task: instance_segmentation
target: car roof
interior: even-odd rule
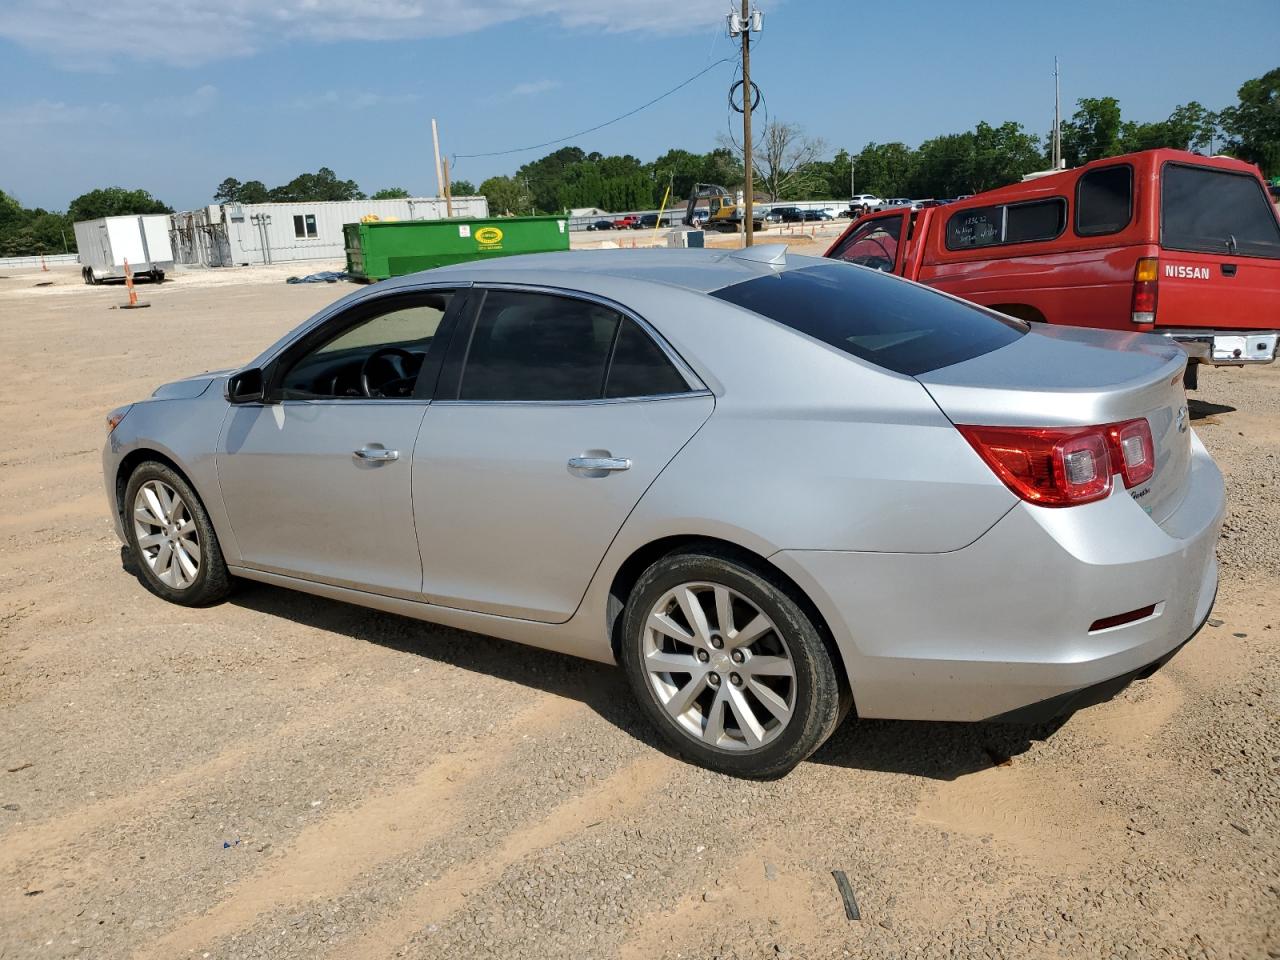
[[[783,262],[762,262],[759,258],[782,252],[782,244],[738,250],[681,249],[661,248],[622,250],[588,250],[518,255],[446,266],[384,281],[377,286],[381,288],[416,285],[425,281],[516,282],[534,283],[571,289],[590,278],[616,278],[672,286],[695,292],[708,293],[742,281],[822,263],[822,258],[786,254]]]

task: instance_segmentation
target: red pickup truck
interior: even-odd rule
[[[1238,365],[1273,362],[1280,337],[1280,220],[1257,168],[1237,160],[1163,149],[1098,160],[1074,169],[1049,174],[934,208],[890,210],[856,219],[827,252],[826,256],[892,272],[1025,320],[1163,334],[1179,342],[1189,355],[1187,387],[1194,387],[1197,364]]]

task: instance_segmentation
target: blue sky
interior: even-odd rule
[[[370,192],[389,185],[428,195],[435,193],[429,121],[437,116],[446,154],[470,154],[547,141],[624,113],[733,51],[723,27],[726,0],[274,0],[4,0],[0,5],[0,187],[28,205],[57,208],[94,186],[143,187],[178,209],[204,204],[222,178],[261,179],[270,187],[325,164]],[[1064,114],[1078,97],[1114,95],[1129,119],[1154,120],[1192,98],[1214,109],[1234,101],[1239,83],[1280,65],[1274,0],[1239,0],[1230,7],[1201,2],[975,2],[855,3],[850,0],[761,0],[766,30],[754,48],[753,69],[772,117],[796,122],[834,149],[899,139],[913,145],[930,136],[1013,119],[1042,134],[1052,122],[1052,56],[1062,58]],[[725,93],[734,68],[723,63],[683,90],[637,116],[572,142],[586,149],[650,159],[671,147],[706,151],[727,128]],[[453,175],[476,182],[547,153],[548,149],[487,159],[458,159]]]

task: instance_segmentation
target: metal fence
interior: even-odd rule
[[[63,264],[76,264],[80,262],[77,254],[54,254],[43,256],[31,256],[0,258],[0,269],[10,268],[40,267],[42,260],[46,265]]]

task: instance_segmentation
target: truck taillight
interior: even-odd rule
[[[1048,507],[1075,506],[1104,498],[1111,493],[1114,475],[1120,475],[1128,489],[1151,478],[1155,464],[1152,436],[1148,422],[1143,418],[1109,425],[1072,428],[1036,428],[957,425],[963,436],[1009,489],[1026,502]]]
[[[1135,266],[1131,310],[1131,322],[1139,324],[1154,324],[1157,307],[1159,266],[1158,258],[1140,258]]]

